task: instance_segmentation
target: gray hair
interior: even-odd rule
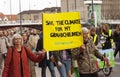
[[[21,38],[22,42],[23,45],[23,39],[21,35],[17,33],[12,36],[12,46],[14,46],[14,41],[13,40],[16,38]]]
[[[82,27],[82,32],[89,32],[89,29],[85,27]]]

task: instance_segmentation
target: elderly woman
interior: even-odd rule
[[[94,58],[95,55],[98,59],[99,58],[103,60],[104,59],[103,55],[100,54],[95,46],[93,42],[93,40],[90,36],[89,38],[89,30],[85,27],[83,27],[82,30],[84,43],[81,47],[73,49],[72,50],[73,58],[77,60],[78,64],[79,74],[80,72],[80,77],[98,77],[97,68],[96,64],[96,60]]]
[[[35,62],[40,62],[44,57],[44,51],[40,51],[38,54],[38,56],[31,51],[27,46],[23,46],[22,43],[23,42],[22,38],[20,34],[15,34],[14,36],[13,34],[12,41],[13,45],[12,47],[8,49],[8,52],[5,60],[5,64],[3,72],[2,77],[31,77],[30,71],[28,63],[28,58]]]

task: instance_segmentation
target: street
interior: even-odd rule
[[[41,68],[36,67],[36,71],[37,77],[41,77]],[[49,69],[47,67],[46,73],[46,77],[51,77],[51,75]],[[55,66],[55,69],[56,77],[59,77],[59,74],[57,68]]]
[[[114,66],[112,72],[109,77],[120,77],[119,75],[120,73],[120,60],[117,54],[117,57],[115,59],[115,65],[116,63],[115,68]],[[37,77],[41,77],[41,68],[38,68],[36,65],[36,71]],[[51,77],[50,73],[48,68],[47,67],[46,73],[46,77]],[[101,70],[99,73],[99,77],[106,77]],[[59,74],[57,68],[55,66],[56,77],[59,77]],[[74,75],[71,77],[76,77]]]
[[[117,63],[116,65],[113,69],[113,71],[109,77],[119,77],[120,69],[120,61],[118,65]],[[41,69],[37,67],[36,68],[37,77],[41,77]],[[52,77],[50,75],[49,69],[48,71],[48,67],[47,69],[46,76],[48,77]],[[99,77],[105,77],[103,73],[101,72],[99,72]],[[55,69],[56,73],[56,77],[59,77],[59,74],[56,68]],[[74,77],[73,75],[72,77]]]

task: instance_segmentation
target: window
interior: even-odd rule
[[[38,15],[34,15],[34,20],[38,20],[39,18],[39,16]]]

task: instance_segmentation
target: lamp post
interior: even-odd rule
[[[11,4],[11,0],[10,1],[10,21],[12,24],[12,9]]]
[[[91,5],[92,9],[91,18],[92,20],[94,17],[94,7],[93,0],[92,1]]]
[[[56,12],[58,12],[57,7],[57,0],[56,1]]]
[[[20,33],[22,33],[22,24],[21,17],[22,19],[21,12],[21,0],[19,0],[19,8],[20,16],[19,21],[20,19]]]
[[[67,13],[69,11],[68,0],[66,1],[67,5]]]
[[[29,17],[28,15],[30,23],[31,21],[31,17],[30,8],[31,10],[30,4],[31,4],[30,0],[29,1]]]
[[[75,12],[76,10],[76,0],[75,1]]]
[[[91,2],[91,23],[94,27],[95,26],[95,22],[94,13],[94,5],[93,0]]]
[[[92,14],[94,11],[93,0],[92,1]]]

